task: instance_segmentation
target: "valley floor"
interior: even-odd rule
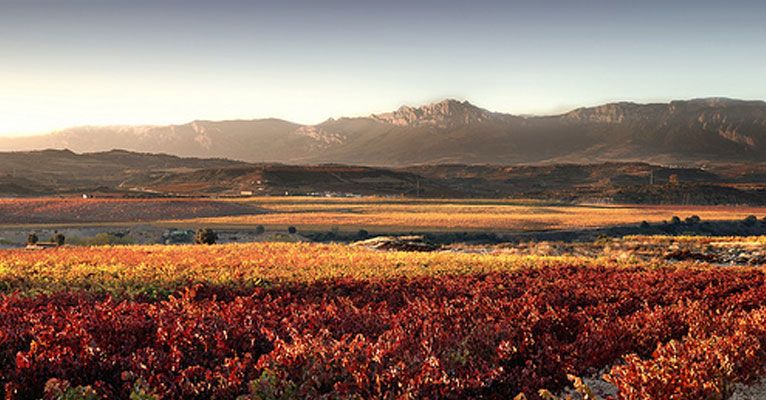
[[[751,215],[760,220],[766,213],[766,207],[716,206],[671,206],[578,204],[558,204],[533,200],[490,200],[376,198],[262,197],[258,198],[210,199],[106,199],[52,198],[0,200],[0,243],[8,246],[24,244],[28,232],[36,232],[46,237],[59,230],[71,239],[69,243],[98,244],[111,239],[103,235],[117,235],[121,240],[111,242],[144,244],[189,241],[189,231],[205,226],[227,233],[220,236],[223,242],[244,242],[270,240],[287,240],[350,241],[367,234],[404,234],[413,232],[438,236],[440,241],[452,241],[482,237],[500,237],[499,241],[523,240],[524,233],[557,232],[571,232],[558,238],[579,236],[578,231],[615,236],[630,234],[694,232],[700,234],[761,234],[757,229],[740,229],[735,227],[671,225],[674,215],[681,221],[696,215],[702,223],[721,225],[716,221],[741,221]],[[598,231],[609,227],[639,226],[643,221],[653,225],[655,230]],[[288,227],[295,227],[299,235],[287,235]],[[450,238],[450,234],[464,234],[465,238]],[[266,235],[257,234],[259,225],[263,227]],[[555,235],[548,237],[541,235],[543,239],[558,239]]]

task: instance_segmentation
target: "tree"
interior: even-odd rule
[[[260,235],[264,233],[265,231],[265,229],[263,225],[257,225],[255,230],[256,234]]]
[[[749,215],[743,220],[743,224],[746,226],[754,226],[758,222],[757,217],[753,215]]]
[[[293,226],[290,226],[288,229],[288,233],[293,234],[297,233],[297,229]]]
[[[201,228],[196,231],[195,236],[195,244],[203,244],[210,245],[215,244],[218,239],[218,235],[210,228]]]
[[[57,246],[63,246],[65,243],[65,236],[61,233],[56,233],[52,236],[51,241],[55,243],[56,243]]]
[[[27,244],[31,245],[35,245],[39,240],[38,236],[34,233],[30,233],[28,236],[27,240]]]

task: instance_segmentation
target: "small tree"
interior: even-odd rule
[[[365,239],[369,237],[369,233],[368,231],[364,229],[360,229],[357,234],[358,238],[363,239]]]
[[[293,226],[290,226],[288,229],[288,233],[293,234],[297,233],[297,229]]]
[[[35,245],[39,240],[38,236],[34,233],[30,233],[27,238],[27,244],[30,245]]]
[[[218,235],[210,228],[201,228],[196,231],[195,236],[195,244],[203,244],[210,245],[215,244],[218,239]]]
[[[256,234],[260,235],[264,233],[265,231],[265,229],[263,225],[258,225],[255,230]]]
[[[56,243],[57,246],[63,246],[65,243],[65,236],[61,233],[56,233],[52,236],[51,241],[55,243]]]
[[[753,215],[749,215],[743,220],[743,224],[746,226],[754,226],[758,222],[757,217]]]

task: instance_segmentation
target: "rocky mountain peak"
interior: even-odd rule
[[[764,102],[760,101],[754,101],[734,99],[723,97],[711,97],[707,98],[699,98],[688,100],[676,100],[669,103],[671,105],[685,105],[698,107],[717,108],[744,106],[765,106]]]
[[[655,110],[651,110],[651,105],[641,105],[629,102],[619,102],[606,104],[594,107],[579,108],[564,115],[565,119],[579,122],[616,123],[621,123],[626,122],[626,119],[634,119],[639,118],[644,114],[650,115]]]
[[[475,106],[467,101],[460,101],[453,99],[446,99],[438,102],[418,107],[404,106],[393,112],[383,114],[373,115],[372,118],[382,122],[388,123],[401,126],[425,126],[446,127],[459,125],[463,125],[485,121],[491,117],[493,113]]]

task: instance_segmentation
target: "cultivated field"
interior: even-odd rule
[[[203,199],[111,199],[107,198],[97,199],[67,198],[26,198],[22,199],[0,199],[0,225],[36,224],[121,222],[126,223],[149,222],[173,218],[190,218],[194,217],[251,214],[259,212],[256,208],[247,205]]]
[[[766,216],[766,207],[605,205],[576,205],[554,204],[531,200],[480,200],[436,199],[278,197],[244,199],[102,199],[56,198],[0,200],[0,225],[9,226],[31,225],[66,226],[76,225],[148,223],[160,226],[208,226],[222,228],[246,229],[258,225],[277,230],[283,230],[292,225],[304,231],[326,231],[336,228],[342,231],[352,232],[363,229],[373,232],[406,232],[413,231],[446,232],[516,232],[566,229],[571,230],[638,223],[645,221],[652,223],[668,221],[674,216],[685,218],[696,214],[705,221],[724,220],[740,220],[749,215]]]
[[[503,200],[425,200],[368,198],[352,199],[283,198],[258,198],[248,202],[264,210],[265,214],[202,218],[183,221],[216,226],[245,226],[259,224],[278,227],[294,226],[309,230],[326,230],[336,227],[342,230],[365,229],[370,231],[405,232],[412,230],[429,231],[479,231],[500,232],[563,229],[582,229],[616,225],[668,221],[674,216],[684,218],[695,214],[704,220],[739,220],[749,215],[766,216],[766,207],[685,206],[593,205],[569,205],[553,204],[536,201]]]
[[[759,266],[726,268],[688,261],[673,262],[645,253],[654,246],[739,247],[766,242],[766,238],[683,239],[675,245],[672,238],[633,237],[621,242],[583,245],[605,249],[600,255],[559,257],[510,254],[506,248],[487,249],[483,254],[449,251],[426,253],[381,252],[342,245],[276,243],[202,246],[67,247],[35,252],[18,250],[0,251],[0,391],[9,399],[46,398],[236,399],[331,398],[473,398],[510,399],[523,392],[527,398],[540,399],[542,387],[559,394],[570,384],[566,374],[582,377],[602,394],[623,399],[683,399],[724,398],[737,391],[753,389],[753,382],[766,373],[766,277]]]

